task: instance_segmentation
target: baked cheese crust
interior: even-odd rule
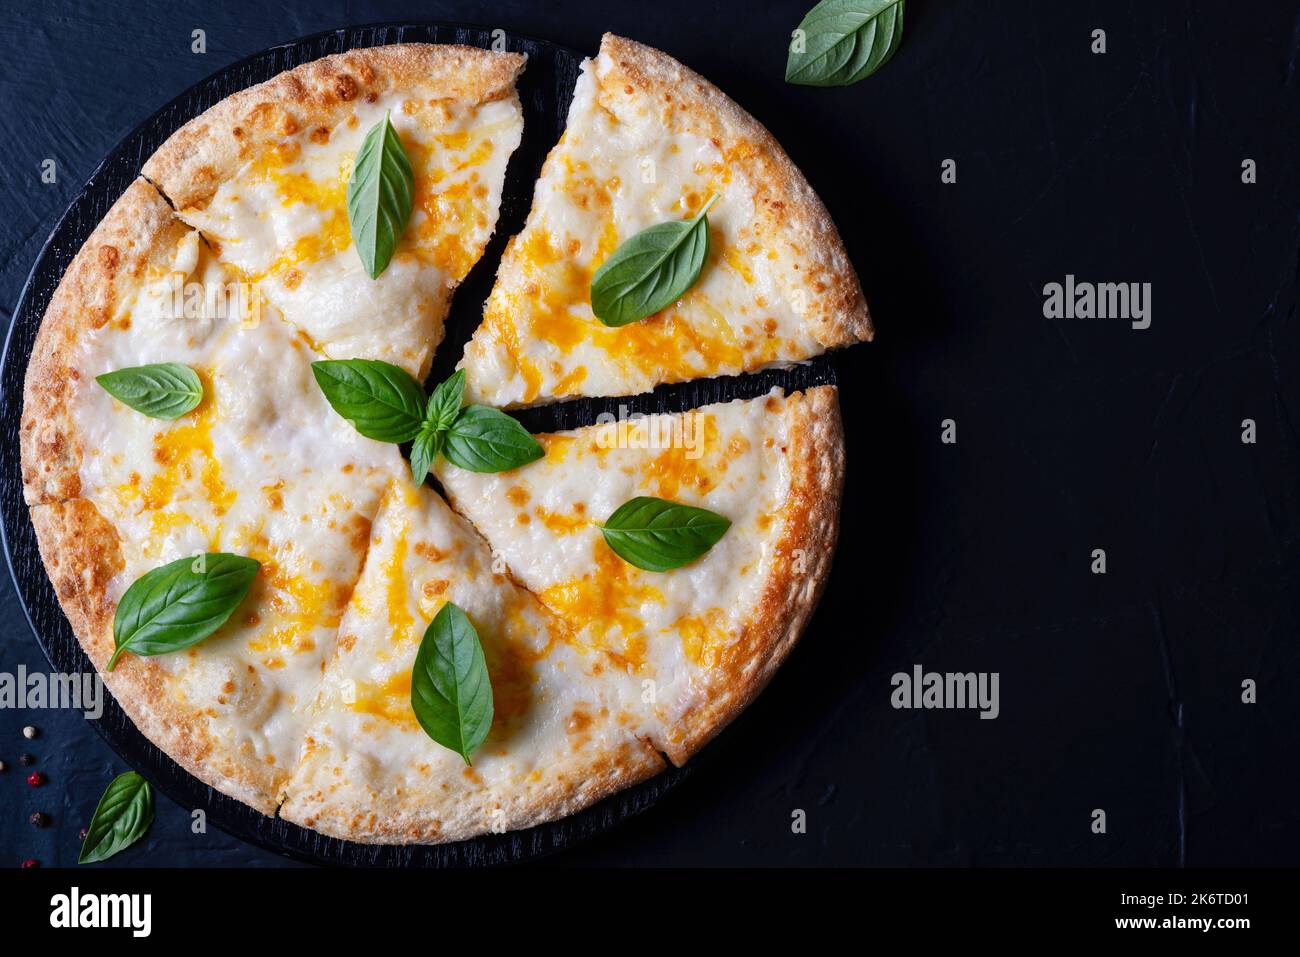
[[[478,259],[495,226],[506,164],[523,128],[515,83],[524,58],[467,48],[402,45],[344,53],[304,65],[221,102],[170,137],[84,243],[50,302],[27,373],[20,435],[24,492],[47,571],[78,640],[127,714],[150,740],[203,782],[260,810],[337,837],[372,843],[446,842],[555,820],[690,757],[761,690],[795,643],[825,584],[836,536],[845,457],[835,388],[824,387],[538,437],[546,457],[512,472],[474,475],[439,461],[434,469],[455,509],[431,488],[414,486],[398,447],[365,439],[329,407],[310,371],[319,358],[385,358],[422,377],[438,344],[451,292]],[[824,208],[766,131],[712,86],[659,52],[607,35],[597,59],[584,64],[565,137],[548,158],[525,231],[511,242],[481,328],[467,350],[468,400],[502,405],[641,391],[661,382],[753,369],[871,336],[867,306]],[[246,599],[221,629],[187,650],[145,658],[128,653],[107,673],[116,605],[134,580],[164,563],[213,550],[250,556],[262,566]],[[714,191],[712,257],[701,280],[675,308],[618,331],[592,323],[584,283],[614,245],[652,223],[689,215]],[[427,737],[410,711],[410,670],[425,628],[447,601],[468,614],[483,644],[495,702],[494,724],[471,765]],[[416,208],[392,262],[377,281],[366,276],[351,243],[344,198],[360,137],[388,113],[415,165]],[[726,535],[695,563],[664,574],[645,573],[613,555],[596,525],[629,498],[644,493],[710,509],[732,521]],[[94,381],[103,372],[159,362],[183,362],[201,376],[204,401],[173,422],[150,418],[117,401]],[[658,178],[635,183],[634,157],[650,157]]]
[[[756,696],[788,653],[820,595],[834,548],[845,461],[835,387],[823,386],[784,398],[778,390],[766,397],[707,406],[688,413],[652,416],[539,437],[546,457],[509,473],[481,474],[463,471],[441,460],[435,470],[453,505],[477,526],[520,583],[576,630],[583,644],[599,654],[607,671],[633,679],[620,684],[625,708],[641,714],[640,732],[680,765]],[[709,509],[731,520],[730,529],[705,555],[683,568],[663,573],[645,572],[620,559],[605,543],[598,525],[626,501],[642,494]]]
[[[363,438],[331,411],[310,375],[310,361],[320,357],[271,306],[257,303],[257,316],[238,299],[195,299],[190,314],[174,289],[228,290],[229,276],[196,234],[175,220],[163,199],[141,179],[115,204],[68,271],[75,283],[97,274],[115,286],[95,299],[103,309],[87,310],[61,292],[54,297],[28,377],[23,421],[26,487],[42,553],[59,597],[88,655],[101,671],[112,651],[112,615],[125,589],[144,573],[166,562],[209,551],[231,551],[257,559],[263,566],[241,611],[211,638],[181,653],[145,658],[126,655],[104,680],[148,737],[203,780],[269,813],[274,809],[303,737],[298,708],[309,703],[353,585],[360,573],[372,520],[389,480],[406,472],[396,448]],[[206,394],[198,409],[172,422],[149,418],[116,401],[93,380],[105,371],[163,361],[182,362],[199,372]]]
[[[525,57],[459,46],[408,44],[350,51],[310,62],[227,98],[177,130],[145,164],[143,172],[170,199],[186,222],[201,230],[240,279],[252,282],[323,352],[333,358],[367,357],[392,362],[423,378],[441,337],[452,291],[477,262],[495,227],[507,161],[521,139],[522,113],[514,85]],[[345,196],[355,157],[366,132],[387,115],[400,136],[416,177],[411,220],[388,267],[372,281],[352,246]]]
[[[525,229],[509,243],[481,324],[463,358],[472,400],[500,406],[528,405],[569,397],[637,394],[664,383],[756,370],[776,363],[804,360],[835,347],[872,337],[872,327],[863,294],[829,214],[804,178],[765,128],[706,80],[657,50],[607,34],[597,59],[584,61],[563,137],[545,162]],[[646,319],[616,328],[604,326],[591,312],[591,279],[606,258],[633,235],[658,223],[691,218],[714,193],[719,197],[708,213],[712,248],[699,280],[674,305]]]
[[[590,671],[599,661],[538,600],[497,571],[487,544],[432,491],[400,481],[391,486],[374,528],[365,570],[343,618],[336,650],[322,680],[301,760],[292,776],[281,817],[333,835],[371,843],[441,842],[525,827],[566,815],[663,769],[660,753],[636,734],[637,721]],[[410,705],[412,665],[426,626],[449,600],[469,615],[483,646],[492,685],[495,711],[492,728],[469,768],[458,754],[434,743],[419,726]]]

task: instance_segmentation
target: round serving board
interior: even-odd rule
[[[5,345],[0,377],[0,525],[7,561],[30,625],[53,668],[64,674],[93,670],[63,614],[45,571],[22,491],[19,432],[24,377],[41,319],[66,267],[107,211],[137,175],[144,162],[173,131],[226,96],[303,63],[353,48],[408,42],[453,43],[491,47],[490,30],[448,23],[374,25],[330,31],[271,48],[238,61],[182,93],[134,130],[101,163],[49,236],[24,286]],[[242,839],[298,859],[325,864],[438,867],[516,863],[548,854],[600,833],[649,807],[690,773],[691,768],[671,769],[570,817],[526,830],[443,845],[375,846],[339,840],[263,814],[202,784],[146,739],[108,695],[103,715],[94,725],[112,748],[170,798],[185,808],[203,808],[212,824]],[[439,381],[449,375],[478,324],[505,242],[521,229],[531,204],[531,191],[547,152],[561,135],[583,54],[549,42],[511,34],[505,36],[506,49],[526,53],[529,61],[518,87],[525,118],[523,141],[509,163],[497,231],[483,258],[455,294],[444,341],[435,356],[430,381]],[[679,411],[714,402],[757,396],[778,385],[792,391],[835,380],[833,361],[825,357],[809,363],[740,377],[700,380],[629,398],[575,401],[519,412],[518,417],[531,431],[552,431],[592,424],[601,413]]]

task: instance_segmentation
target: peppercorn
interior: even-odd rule
[[[25,738],[31,740],[38,736],[38,730],[33,726],[26,726],[22,729],[22,733]]]
[[[24,766],[30,766],[36,763],[36,759],[33,755],[24,753],[19,757],[20,764]]]
[[[39,828],[47,826],[50,822],[50,818],[47,814],[38,811],[31,814],[29,818],[29,823],[32,827]]]
[[[0,760],[0,772],[4,772],[6,770],[6,766],[4,762]]]
[[[88,832],[88,828],[82,827],[79,832],[79,840],[84,842],[87,836]]]
[[[23,861],[21,867],[24,869],[29,869],[38,867],[39,865],[38,861],[34,859],[28,859]]]
[[[44,782],[44,776],[39,772],[34,772],[26,778],[28,784],[33,787],[40,787]]]

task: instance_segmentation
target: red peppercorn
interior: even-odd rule
[[[21,867],[24,869],[29,869],[38,867],[39,865],[38,861],[34,859],[28,859],[23,861]]]
[[[40,787],[44,782],[44,775],[40,772],[34,772],[26,778],[28,784],[33,787]]]
[[[32,813],[29,817],[29,824],[34,827],[39,828],[47,826],[50,822],[50,817],[46,814],[40,811]]]
[[[79,830],[79,839],[84,842],[87,836],[88,832],[87,828],[84,827]]]

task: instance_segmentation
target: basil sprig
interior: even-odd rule
[[[185,649],[205,639],[224,624],[245,597],[260,566],[256,560],[227,553],[206,553],[196,557],[179,559],[148,572],[129,586],[118,605],[113,622],[115,649],[105,670],[112,671],[120,655],[126,651],[145,657]]]
[[[439,453],[455,466],[474,472],[499,472],[514,469],[544,456],[543,448],[515,419],[497,410],[477,405],[464,406],[465,370],[459,370],[435,388],[426,401],[422,386],[402,368],[377,359],[320,360],[312,364],[314,375],[330,405],[366,437],[395,443],[412,442],[411,465],[414,482],[421,483]]]
[[[794,84],[825,87],[850,85],[872,74],[891,58],[901,42],[904,17],[904,0],[822,0],[805,15],[796,32],[789,51],[785,79]]]
[[[617,327],[645,318],[667,307],[681,297],[698,279],[709,251],[709,232],[707,212],[719,196],[714,193],[692,219],[659,224],[639,232],[617,248],[595,273],[590,286],[590,299],[593,312],[606,326]]]
[[[115,778],[108,786],[101,797],[88,827],[78,859],[79,864],[95,863],[112,857],[142,837],[152,822],[154,815],[154,801],[151,787],[145,779],[133,771],[128,771]]]
[[[488,735],[494,714],[492,689],[483,651],[476,630],[464,612],[456,604],[448,603],[443,606],[427,628],[414,661],[411,685],[411,705],[418,722],[431,739],[461,755],[467,765],[471,764],[470,756]]]
[[[601,528],[605,541],[618,556],[634,566],[653,572],[664,572],[689,564],[705,553],[720,539],[730,526],[730,520],[708,510],[654,497],[640,496],[629,500],[612,513]]]
[[[382,442],[402,443],[414,439],[424,420],[426,401],[422,387],[405,370],[386,362],[368,359],[317,360],[311,364],[314,377],[331,406],[363,436]]]
[[[366,271],[372,279],[377,278],[390,262],[400,236],[407,224],[413,208],[414,179],[411,163],[387,115],[367,132],[356,158],[347,193],[347,208],[353,241]]]
[[[467,471],[482,473],[491,473],[507,471],[543,457],[544,451],[538,442],[511,417],[495,409],[482,406],[470,406],[461,410],[448,430],[443,454],[451,464]]]
[[[200,378],[192,368],[178,363],[159,363],[126,368],[98,375],[95,381],[111,395],[133,409],[153,418],[173,420],[191,411],[199,405],[203,397],[203,387]]]

